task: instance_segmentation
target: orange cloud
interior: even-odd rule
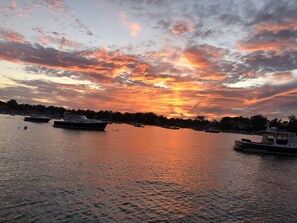
[[[279,99],[284,96],[293,95],[297,94],[297,88],[293,88],[295,89],[290,89],[286,91],[281,91],[283,92],[273,94],[265,97],[259,98],[257,98],[258,94],[259,94],[258,92],[254,92],[254,95],[257,97],[253,99],[245,99],[245,105],[249,106],[254,104],[261,103],[273,100]]]
[[[58,45],[61,50],[65,47],[77,47],[81,45],[79,43],[65,38],[66,37],[61,37],[61,38],[44,35],[42,35],[38,37],[39,42],[44,45],[53,44],[54,44]]]
[[[295,41],[287,40],[278,40],[274,41],[265,41],[251,42],[247,42],[239,41],[237,45],[239,49],[243,52],[247,52],[266,51],[274,51],[278,53],[279,54],[281,54],[281,51],[285,50],[289,51],[296,50],[297,46],[297,44]]]
[[[133,22],[129,22],[127,14],[124,12],[120,12],[118,16],[120,20],[126,29],[127,28],[130,32],[131,36],[135,37],[136,36],[140,33],[141,29],[141,25],[138,23]]]
[[[206,68],[210,66],[210,62],[205,58],[200,50],[196,49],[189,49],[191,48],[184,50],[183,54],[187,61],[193,66],[197,68],[205,69]]]
[[[176,57],[177,53],[178,55],[177,50],[171,49],[173,50],[161,51],[149,53],[145,56],[149,57],[156,58],[158,59],[161,58],[169,58]]]
[[[268,31],[274,33],[278,33],[279,31],[286,30],[297,30],[297,19],[295,19],[286,23],[274,24],[272,24],[268,22],[264,22],[257,25],[255,29],[256,33],[256,34],[260,33],[264,31]]]
[[[173,117],[194,117],[199,114],[207,114],[208,118],[220,117],[225,114],[229,115],[244,114],[231,109],[242,108],[242,104],[253,107],[254,103],[244,104],[244,98],[251,98],[251,102],[260,103],[264,100],[259,98],[259,92],[254,93],[246,89],[230,89],[221,87],[221,81],[228,76],[214,69],[212,64],[215,59],[220,58],[220,52],[215,49],[207,50],[207,47],[198,48],[189,48],[181,52],[170,50],[163,52],[156,52],[142,57],[126,54],[119,50],[113,51],[106,49],[100,49],[96,51],[65,51],[31,44],[25,41],[24,43],[10,42],[0,42],[0,59],[30,65],[36,70],[40,66],[50,70],[44,74],[60,77],[64,75],[71,79],[86,81],[93,84],[61,84],[49,89],[49,92],[57,92],[52,98],[64,106],[98,110],[101,109],[125,112],[148,112],[152,111],[158,114]],[[179,58],[183,58],[189,67],[175,63]],[[279,78],[290,78],[290,74],[278,74]],[[46,87],[42,87],[34,92],[43,92]],[[68,98],[79,98],[74,102]],[[253,73],[247,73],[252,77],[257,75]],[[43,74],[44,70],[40,70],[39,74]],[[29,97],[35,99],[36,95]],[[53,71],[49,68],[57,70]]]
[[[275,73],[272,75],[273,81],[277,82],[282,81],[280,82],[285,81],[290,81],[294,79],[293,75],[290,71],[289,73]]]

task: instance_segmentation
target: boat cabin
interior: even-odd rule
[[[283,145],[284,146],[293,147],[297,147],[297,138],[295,133],[278,131],[271,131],[264,134],[262,139],[262,143],[265,144],[279,146]]]
[[[69,112],[65,112],[64,115],[64,120],[69,121],[73,121],[84,120],[88,120],[86,116],[83,115],[73,114]]]

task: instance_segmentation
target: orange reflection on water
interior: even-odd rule
[[[180,185],[186,185],[192,181],[191,185],[196,187],[213,188],[218,184],[215,178],[220,170],[220,164],[211,161],[222,155],[219,152],[219,145],[213,142],[213,135],[188,129],[172,130],[159,127],[147,126],[143,128],[138,128],[131,125],[122,124],[118,125],[113,124],[108,126],[104,136],[99,138],[93,142],[96,146],[88,156],[89,162],[94,164],[112,166],[109,174],[118,176],[128,183],[145,180],[161,182],[168,182]],[[106,173],[99,173],[104,175]]]

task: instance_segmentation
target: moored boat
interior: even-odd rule
[[[215,133],[219,133],[220,132],[217,128],[213,127],[211,127],[207,129],[206,128],[205,132]]]
[[[54,122],[53,126],[56,127],[60,128],[77,129],[93,130],[104,131],[108,123],[104,121],[97,120],[85,118],[87,117],[83,115],[72,114],[68,112],[65,112],[64,115],[64,120],[62,121],[54,121]]]
[[[260,153],[267,154],[265,153],[273,154],[296,155],[297,155],[297,138],[296,133],[282,131],[278,131],[274,128],[272,128],[272,129],[264,133],[261,142],[252,142],[251,140],[247,139],[235,140],[235,142],[234,149],[240,151],[248,153]]]
[[[24,121],[35,122],[41,122],[45,123],[49,122],[50,118],[44,115],[38,114],[33,114],[29,116],[26,116],[24,117]]]
[[[169,125],[164,125],[161,127],[173,130],[179,130],[180,128],[180,127]]]
[[[136,127],[138,127],[143,128],[144,126],[144,125],[138,122],[132,122],[131,124]]]

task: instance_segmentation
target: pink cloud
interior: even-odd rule
[[[136,36],[140,33],[141,29],[141,25],[139,23],[133,22],[129,22],[127,14],[124,12],[120,12],[118,16],[124,27],[127,28],[130,32],[131,36],[135,37]]]
[[[293,19],[290,21],[288,21],[284,23],[279,23],[275,24],[268,22],[263,22],[256,26],[255,30],[256,32],[256,34],[266,31],[269,31],[273,33],[278,33],[279,31],[286,30],[297,30],[297,19]]]
[[[62,11],[62,12],[66,10],[65,4],[64,0],[46,0],[45,3],[46,7],[48,7],[50,9],[55,10]]]
[[[276,73],[272,75],[273,79],[273,81],[277,82],[282,81],[280,82],[285,81],[290,81],[294,79],[293,75],[290,71],[289,73]]]
[[[193,25],[191,25],[184,21],[177,21],[171,29],[170,31],[174,34],[181,34],[189,32],[193,32],[195,30]]]
[[[23,36],[18,33],[14,32],[15,31],[0,29],[0,38],[6,40],[4,41],[19,42],[24,42],[25,40]]]
[[[205,58],[200,50],[191,48],[189,48],[185,50],[184,53],[185,58],[189,61],[192,66],[199,68],[208,68],[206,67],[210,66],[210,62]]]
[[[17,6],[17,0],[12,0],[11,3],[11,7],[9,7],[13,10],[15,10]]]

